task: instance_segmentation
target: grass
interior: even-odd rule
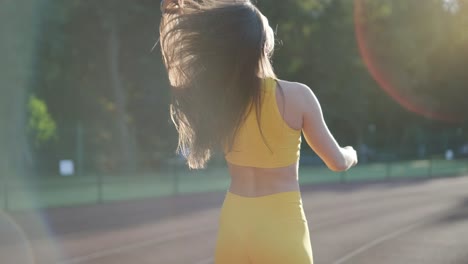
[[[94,175],[63,177],[46,177],[33,181],[27,181],[19,179],[9,179],[6,186],[5,181],[1,182],[0,199],[0,208],[8,206],[9,210],[16,210],[78,205],[121,200],[142,199],[152,197],[166,197],[171,195],[226,190],[229,184],[229,177],[226,168],[215,168],[199,171],[189,171],[182,168],[172,171],[148,173],[128,176],[104,175]],[[300,167],[300,184],[309,184],[330,183],[344,181],[349,182],[356,181],[381,180],[399,178],[412,178],[445,175],[464,174],[468,173],[468,160],[456,160],[452,161],[438,160],[421,160],[389,163],[377,163],[360,165],[345,173],[335,173],[322,166],[314,167]]]

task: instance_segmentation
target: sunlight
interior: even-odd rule
[[[459,8],[460,8],[458,0],[441,0],[443,1],[443,5],[446,10],[451,13],[455,13],[458,12]]]
[[[466,90],[465,85],[460,82],[466,74],[462,70],[466,64],[466,47],[468,36],[465,30],[466,24],[464,2],[457,0],[443,0],[431,1],[432,5],[430,4],[423,6],[410,0],[405,8],[413,11],[415,15],[406,15],[404,9],[399,9],[394,0],[383,1],[379,4],[374,1],[355,0],[355,24],[358,46],[364,62],[372,76],[383,90],[392,98],[407,110],[431,119],[452,123],[459,123],[466,119],[466,112],[463,107],[465,103],[459,99]],[[381,12],[386,8],[394,8],[393,12]],[[394,46],[390,43],[399,43]],[[401,28],[402,23],[405,27]]]

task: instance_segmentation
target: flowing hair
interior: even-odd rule
[[[258,121],[260,118],[260,108],[262,97],[262,79],[269,77],[276,78],[270,61],[274,48],[274,35],[267,21],[256,7],[248,0],[164,0],[162,4],[162,17],[160,27],[160,41],[163,58],[168,74],[172,92],[170,109],[172,119],[179,134],[178,151],[186,156],[189,167],[195,169],[205,167],[213,152],[221,148],[231,149],[237,132],[244,121],[247,113],[255,109]]]

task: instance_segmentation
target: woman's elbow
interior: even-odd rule
[[[327,163],[327,167],[331,170],[335,172],[340,172],[347,171],[349,168],[348,163],[347,165],[346,160],[342,159],[344,160],[335,161],[328,164]]]
[[[332,166],[328,166],[329,169],[335,172],[341,172],[349,170],[347,169],[349,168],[343,165],[334,165]]]

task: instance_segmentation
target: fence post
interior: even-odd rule
[[[103,201],[103,184],[102,173],[98,173],[97,178],[97,196],[98,194],[97,201],[98,203],[102,203]]]
[[[347,177],[347,172],[345,171],[341,173],[340,178],[340,183],[345,183],[347,179],[346,175]]]
[[[173,161],[173,195],[177,196],[179,193],[179,181],[178,166],[178,161],[176,157]]]
[[[468,159],[464,159],[465,163],[465,171],[464,169],[463,173],[468,173]]]
[[[3,188],[2,192],[4,197],[3,196],[4,202],[4,207],[5,211],[8,211],[9,209],[9,203],[8,186],[8,178],[7,174],[9,173],[6,173],[3,178],[3,185],[2,183]]]
[[[389,160],[387,162],[386,170],[386,174],[385,179],[388,180],[391,178],[392,168],[392,162],[393,161]]]
[[[83,175],[83,128],[81,121],[78,121],[76,129],[76,155],[77,171],[77,175]]]
[[[434,157],[430,156],[429,161],[428,176],[431,177],[432,177],[433,173],[433,158]]]

